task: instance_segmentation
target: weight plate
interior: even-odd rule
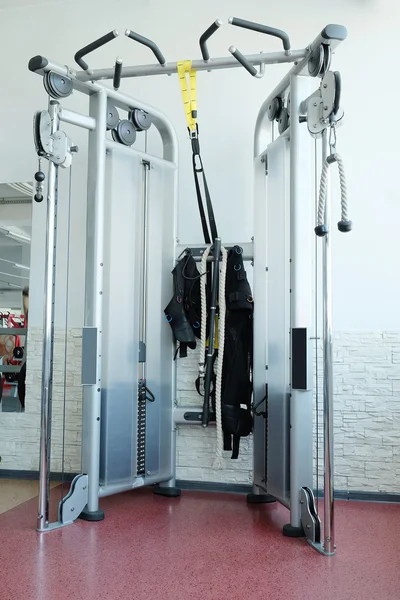
[[[289,114],[287,109],[283,108],[280,115],[279,119],[278,130],[281,135],[287,128],[289,124]]]
[[[282,104],[282,99],[279,97],[275,97],[269,105],[268,107],[267,114],[268,118],[271,122],[276,119],[278,119],[281,112],[283,103]]]
[[[144,131],[149,129],[152,123],[151,116],[146,112],[140,109],[134,108],[130,113],[129,117],[134,125],[137,131]]]
[[[309,59],[308,64],[308,70],[311,77],[317,77],[320,73],[323,67],[324,61],[324,48],[322,44],[313,51]]]
[[[108,102],[107,107],[107,115],[106,122],[107,130],[111,130],[116,128],[118,124],[119,120],[119,115],[117,110],[115,106]]]
[[[131,146],[135,142],[136,138],[136,131],[131,121],[124,119],[119,122],[117,128],[112,131],[116,131],[119,142],[127,146]]]
[[[49,72],[48,83],[51,88],[55,93],[57,98],[66,98],[72,93],[73,89],[72,80],[69,78],[58,74],[54,72]]]

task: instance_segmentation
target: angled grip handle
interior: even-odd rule
[[[235,46],[230,46],[229,51],[244,68],[253,76],[258,77],[258,73],[257,70],[246,58]]]
[[[160,65],[165,66],[166,60],[162,53],[156,44],[151,40],[137,33],[127,29],[124,34],[131,39],[151,49]]]
[[[75,62],[86,72],[89,68],[88,64],[83,60],[83,57],[97,49],[116,38],[119,34],[117,30],[114,30],[92,42],[77,52],[74,57]]]
[[[290,51],[290,42],[288,34],[282,30],[271,27],[264,25],[233,17],[229,17],[229,23],[235,26],[247,29],[261,33],[279,38],[282,41],[284,49],[287,53]]]
[[[119,87],[120,87],[122,70],[122,59],[118,57],[117,57],[115,62],[113,80],[113,86],[115,91],[118,91]]]
[[[201,36],[199,40],[200,47],[203,59],[206,63],[209,61],[210,57],[207,46],[207,41],[222,25],[222,21],[218,19],[211,24],[208,28]]]

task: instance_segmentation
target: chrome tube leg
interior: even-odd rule
[[[57,216],[58,184],[58,166],[49,160],[47,200],[45,273],[44,302],[42,370],[41,403],[40,457],[39,462],[39,498],[37,524],[37,531],[45,531],[47,527],[49,518],[50,484],[51,436],[52,396],[53,361],[54,339],[54,311],[56,268]],[[50,100],[48,108],[51,120],[51,134],[55,133],[59,127],[58,103]]]
[[[332,329],[332,275],[330,235],[331,227],[331,201],[329,187],[329,170],[328,172],[327,194],[325,208],[325,223],[328,229],[328,234],[323,237],[323,254],[322,258],[323,266],[322,272],[323,284],[323,350],[324,372],[323,382],[324,398],[324,525],[324,546],[326,553],[335,553],[334,518],[334,470],[333,417],[333,352]],[[324,129],[322,140],[322,158],[324,162],[328,154],[329,146],[328,139],[329,131]]]
[[[87,520],[101,520],[104,516],[103,511],[99,510],[100,451],[102,368],[102,329],[103,307],[104,224],[105,202],[105,168],[106,152],[105,141],[107,98],[107,90],[101,90],[90,97],[90,116],[96,118],[96,130],[89,132],[87,211],[87,230],[84,327],[93,331],[95,339],[95,373],[92,380],[83,382],[82,469],[88,476],[88,503],[80,518]]]

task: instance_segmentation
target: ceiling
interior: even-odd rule
[[[29,284],[29,269],[23,267],[29,267],[30,261],[30,243],[32,230],[31,221],[32,197],[32,185],[28,183],[0,183],[0,292],[18,290]]]

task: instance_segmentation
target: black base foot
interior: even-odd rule
[[[247,503],[250,504],[261,504],[272,503],[276,502],[276,499],[272,496],[268,494],[258,494],[250,493],[248,494],[247,495]]]
[[[153,492],[154,494],[166,497],[178,497],[181,495],[181,491],[179,488],[173,487],[163,487],[157,486],[153,488]]]
[[[289,524],[286,524],[283,528],[283,535],[287,537],[296,538],[305,537],[305,535],[304,531],[302,527],[295,527]]]
[[[104,512],[103,510],[91,511],[89,511],[86,506],[85,508],[79,516],[80,519],[91,522],[100,521],[104,520]]]

